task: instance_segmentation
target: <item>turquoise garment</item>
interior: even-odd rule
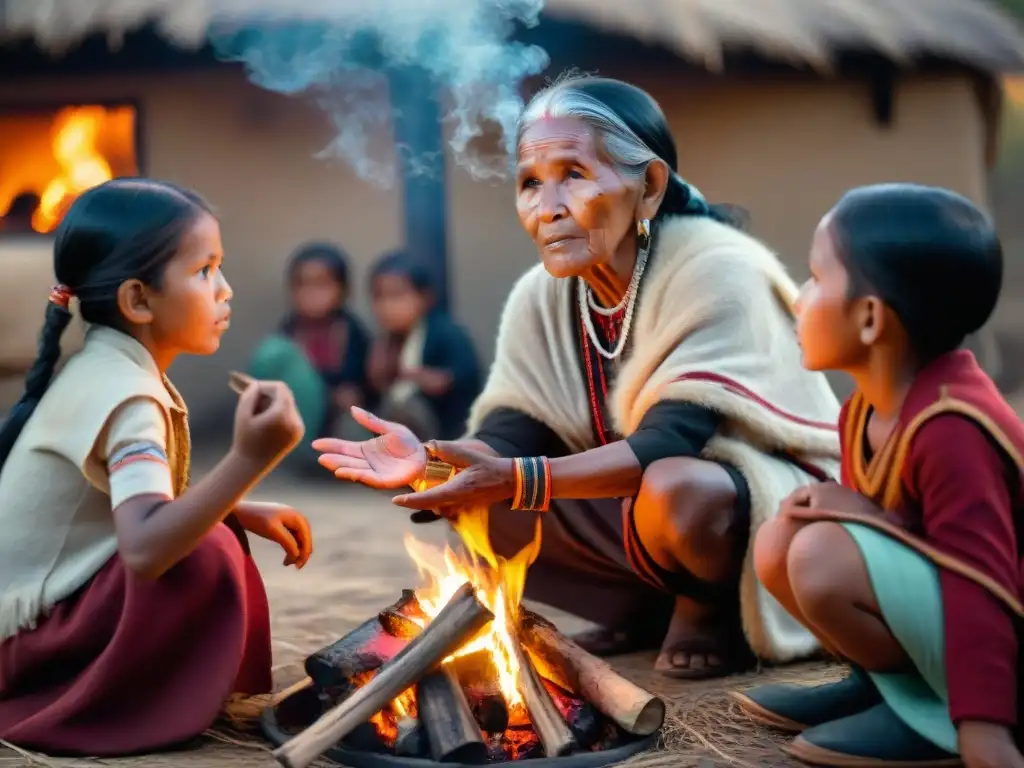
[[[937,567],[918,553],[875,529],[858,524],[842,523],[856,543],[866,564],[872,587],[886,624],[914,664],[914,672],[899,674],[870,673],[872,679],[885,701],[910,728],[943,750],[958,754],[957,731],[949,716],[945,662],[944,613]]]
[[[249,373],[257,379],[283,381],[293,392],[297,407],[305,425],[307,437],[319,436],[327,425],[331,395],[328,386],[321,375],[298,346],[291,340],[281,335],[273,335],[261,342],[256,349],[249,367]]]

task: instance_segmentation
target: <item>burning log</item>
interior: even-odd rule
[[[548,621],[525,620],[521,629],[521,639],[526,651],[546,678],[565,690],[573,692],[592,704],[602,713],[614,721],[625,731],[634,735],[645,736],[658,732],[664,722],[666,709],[664,701],[622,677],[606,662],[592,655],[560,633]]]
[[[397,756],[421,758],[428,754],[427,741],[424,730],[417,718],[403,717],[397,724],[397,735],[395,740],[394,751]]]
[[[479,600],[471,583],[465,583],[453,596],[428,626],[391,660],[383,664],[371,681],[326,713],[308,728],[274,751],[273,757],[286,768],[306,768],[321,755],[358,726],[383,709],[394,699],[459,648],[495,617]]]
[[[519,692],[522,697],[536,733],[547,757],[560,757],[569,754],[574,748],[576,744],[572,733],[542,682],[527,653],[516,643],[515,648],[519,670]]]
[[[500,686],[498,674],[492,654],[487,649],[455,658],[452,663],[473,714],[483,731],[489,734],[501,734],[510,726],[510,715]]]
[[[305,663],[306,672],[320,690],[332,689],[343,695],[351,691],[355,686],[354,680],[361,675],[374,670],[395,657],[421,629],[406,617],[418,615],[419,607],[413,590],[403,590],[402,597],[379,616],[368,620],[339,640],[308,657]]]
[[[598,742],[603,734],[603,724],[608,721],[603,719],[594,706],[587,702],[574,696],[548,680],[541,680],[544,686],[562,717],[569,727],[576,741],[581,748],[588,749]]]
[[[532,728],[521,728],[517,729],[510,729],[503,734],[490,737],[488,744],[488,761],[494,763],[501,763],[540,758],[544,758],[544,749],[540,742],[536,733]]]
[[[481,737],[481,730],[474,717],[456,674],[449,665],[444,665],[441,669],[424,676],[417,685],[416,695],[420,719],[424,726],[433,759],[438,762],[450,762],[468,764],[484,764],[487,760],[487,747]]]

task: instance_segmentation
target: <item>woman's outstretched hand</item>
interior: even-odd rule
[[[318,460],[321,465],[334,473],[337,478],[360,483],[378,489],[396,489],[408,485],[424,474],[427,457],[426,450],[410,429],[402,425],[382,420],[362,408],[352,407],[351,412],[355,421],[378,436],[369,440],[357,442],[331,438],[322,438],[314,441],[311,446],[321,454]]]
[[[515,479],[512,460],[490,456],[471,449],[454,442],[430,441],[425,448],[432,458],[448,463],[460,470],[451,480],[421,492],[402,494],[392,499],[396,505],[417,510],[437,510],[444,515],[449,510],[468,506],[489,505],[512,498],[515,492]]]

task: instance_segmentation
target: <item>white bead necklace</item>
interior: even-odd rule
[[[604,358],[611,360],[618,358],[623,352],[631,327],[639,285],[646,266],[649,251],[643,248],[638,254],[633,273],[625,294],[619,304],[610,310],[600,306],[593,297],[593,293],[583,278],[577,278],[577,288],[579,308],[581,316],[589,337],[595,348]],[[615,350],[609,351],[603,347],[593,324],[590,308],[605,316],[610,316],[620,311],[624,306],[626,310],[621,331]]]

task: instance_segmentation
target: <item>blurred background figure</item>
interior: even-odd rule
[[[382,256],[372,270],[370,281],[372,311],[379,330],[371,349],[368,365],[368,376],[378,414],[383,418],[406,425],[422,439],[453,439],[462,436],[470,406],[481,389],[480,366],[475,348],[466,330],[436,305],[432,278],[428,269],[400,250]]]
[[[19,194],[13,199],[6,213],[0,223],[0,228],[4,234],[27,234],[35,231],[32,224],[34,215],[40,203],[40,197],[33,192],[27,191]]]
[[[253,356],[249,371],[258,378],[283,381],[291,387],[305,424],[307,438],[332,434],[338,429],[341,418],[351,407],[364,404],[367,392],[366,363],[370,337],[363,323],[346,308],[350,285],[348,259],[341,249],[329,243],[310,243],[300,248],[292,257],[286,272],[290,307],[277,332],[260,343]]]

